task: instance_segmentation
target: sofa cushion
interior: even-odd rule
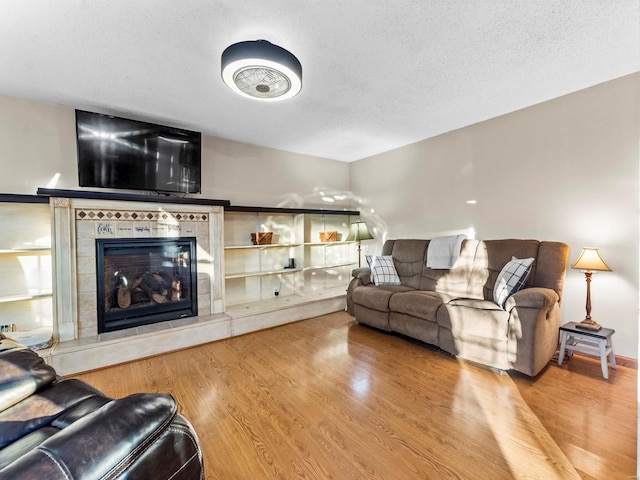
[[[375,285],[399,285],[402,284],[395,268],[394,262],[392,256],[382,256],[366,255],[365,258],[371,270],[372,279]]]
[[[534,258],[519,259],[512,257],[512,259],[504,266],[497,279],[494,289],[494,300],[499,306],[503,308],[508,297],[521,289],[524,285],[534,262]]]
[[[400,239],[385,242],[382,253],[384,255],[393,255],[394,263],[402,284],[415,289],[424,289],[420,287],[422,274],[426,260],[426,256],[429,240],[422,240]]]
[[[569,251],[569,245],[559,242],[544,241],[540,243],[538,254],[530,277],[535,274],[530,280],[534,280],[531,286],[542,287],[554,290],[561,299],[562,296],[565,277],[565,272]]]
[[[497,339],[506,341],[508,336],[508,329],[509,313],[497,307],[495,303],[485,300],[477,300],[461,299],[445,304],[437,311],[437,322],[440,327],[450,330],[456,338],[476,337]]]
[[[505,338],[501,339],[482,337],[471,335],[458,335],[447,329],[441,328],[438,332],[438,346],[443,350],[461,358],[502,370],[506,370],[510,368],[509,355],[509,341]]]
[[[20,437],[12,443],[0,449],[0,470],[14,461],[18,459],[32,450],[38,447],[49,438],[59,432],[59,429],[49,426],[45,426],[32,431],[31,431]]]
[[[482,300],[463,298],[455,298],[446,303],[451,306],[459,306],[466,307],[472,309],[491,310],[498,311],[502,311],[503,309],[499,307],[496,303],[488,300]]]
[[[429,268],[425,265],[423,271],[419,289],[424,290],[435,291],[449,295],[453,297],[459,297],[483,299],[483,292],[482,288],[471,289],[472,284],[470,282],[471,275],[475,267],[475,259],[479,241],[467,239],[463,241],[458,259],[456,263],[455,268],[442,270]]]
[[[417,339],[423,342],[434,345],[438,344],[438,336],[439,327],[435,322],[405,314],[392,311],[389,314],[389,324],[390,330],[412,338]]]
[[[411,291],[407,292],[401,292],[394,295],[390,300],[389,306],[391,311],[409,315],[434,322],[436,321],[436,312],[441,305],[452,299],[448,295],[429,291]]]
[[[353,290],[353,299],[354,303],[375,310],[385,312],[389,312],[389,302],[393,294],[400,292],[411,291],[411,288],[401,285],[388,285],[374,286],[359,286]]]

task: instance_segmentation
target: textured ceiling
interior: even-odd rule
[[[29,98],[84,109],[193,129],[222,138],[343,161],[357,160],[541,102],[640,70],[640,3],[636,0],[538,0],[534,1],[492,0],[339,0],[242,0],[93,0],[3,0],[0,15],[0,94]],[[256,102],[233,94],[220,80],[220,55],[231,43],[264,38],[293,52],[303,65],[303,90],[296,98],[277,103]]]

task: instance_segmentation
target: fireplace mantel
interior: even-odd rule
[[[218,206],[226,207],[230,205],[230,201],[226,200],[207,199],[198,197],[182,197],[167,195],[149,195],[114,192],[104,192],[81,190],[37,188],[37,195],[43,197],[50,197],[74,199],[88,199],[127,202],[144,202],[166,204],[197,205]]]

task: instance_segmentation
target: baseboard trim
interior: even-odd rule
[[[638,360],[633,358],[617,355],[615,355],[616,365],[628,368],[638,369]],[[593,355],[584,354],[576,351],[573,355],[578,355],[582,357],[589,358],[594,358]]]

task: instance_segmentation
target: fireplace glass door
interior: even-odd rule
[[[197,315],[196,237],[169,238],[96,239],[98,333],[113,331],[169,320]]]

